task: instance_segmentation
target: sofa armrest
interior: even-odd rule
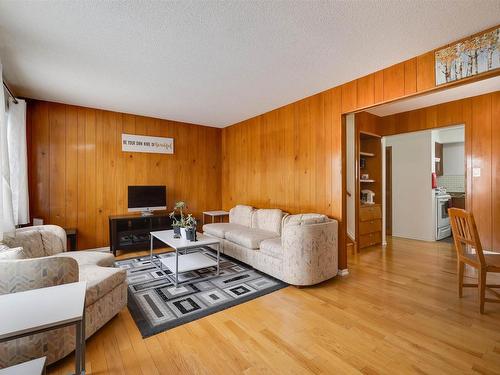
[[[56,257],[49,256],[49,257],[15,260],[8,260],[0,261],[0,294],[12,293],[58,285],[68,283],[79,281],[79,269],[76,260],[68,257]]]
[[[283,227],[282,244],[284,253],[283,262],[283,267],[284,281],[294,285],[313,285],[331,278],[337,274],[338,270],[338,222],[335,220],[329,220],[322,223],[304,224],[298,223],[288,224]]]
[[[67,238],[65,230],[61,227],[56,225],[43,225],[39,226],[34,226],[17,229],[13,238],[7,239],[4,241],[11,247],[21,246],[31,254],[41,253],[31,247],[40,246],[39,238],[41,237],[41,243],[44,251],[39,256],[52,255],[67,251]]]
[[[66,231],[62,227],[55,225],[43,225],[38,227],[40,231],[44,245],[45,250],[47,253],[49,255],[55,254],[67,251],[67,238]]]

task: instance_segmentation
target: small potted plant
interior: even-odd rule
[[[176,202],[173,210],[169,215],[169,216],[172,220],[172,227],[174,231],[174,237],[178,239],[181,235],[181,228],[184,227],[185,220],[184,211],[187,207],[185,202],[183,201],[179,201],[177,202]]]
[[[185,226],[184,228],[186,237],[185,238],[190,241],[196,241],[196,230],[197,222],[195,218],[190,214],[186,218],[185,222]]]
[[[179,201],[175,203],[174,210],[168,216],[172,219],[172,227],[174,231],[174,237],[179,238],[181,237],[192,241],[196,240],[196,227],[197,223],[195,218],[190,214],[185,213],[187,206],[184,201]]]

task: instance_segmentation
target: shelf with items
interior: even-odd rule
[[[358,175],[357,182],[358,194],[356,231],[358,244],[358,248],[366,247],[381,243],[381,217],[382,179],[381,156],[382,152],[381,137],[375,134],[359,130],[357,142],[358,158]]]

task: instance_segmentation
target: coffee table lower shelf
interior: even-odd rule
[[[160,259],[161,264],[166,267],[175,274],[176,266],[176,259],[178,259],[178,273],[182,273],[191,271],[203,268],[213,267],[217,267],[218,264],[217,261],[212,259],[206,255],[202,253],[198,252],[193,252],[195,253],[179,254],[178,258],[174,256]]]
[[[177,238],[173,230],[158,231],[150,232],[150,258],[153,264],[153,239],[156,238],[170,247],[175,250],[175,256],[160,259],[160,269],[164,264],[175,276],[174,284],[176,288],[179,283],[179,273],[191,271],[204,268],[213,267],[217,268],[217,275],[219,275],[220,261],[220,240],[198,233],[196,235],[197,241],[189,241],[184,238]],[[217,246],[217,255],[216,260],[207,256],[201,252],[206,246]]]

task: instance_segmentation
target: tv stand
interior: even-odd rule
[[[162,211],[150,212],[149,216],[135,215],[115,215],[109,216],[110,251],[116,256],[116,250],[122,250],[127,251],[148,250],[150,247],[150,232],[153,231],[167,230],[172,229],[172,218],[169,217],[169,213]],[[153,243],[154,248],[164,247],[166,245],[155,239]]]

